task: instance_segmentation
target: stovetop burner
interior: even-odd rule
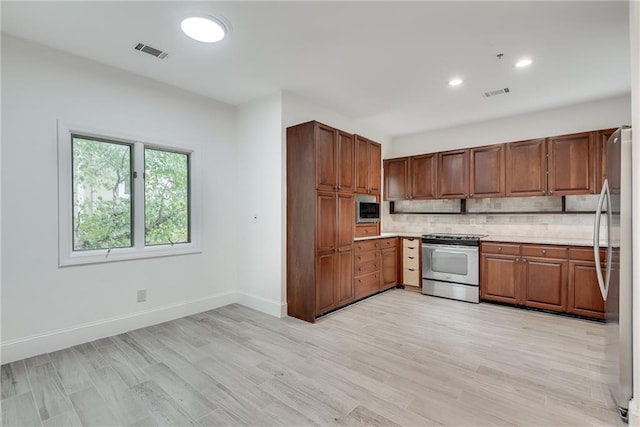
[[[479,242],[482,237],[486,237],[484,235],[460,234],[437,233],[429,234],[422,235],[422,243],[430,243],[451,244],[456,245],[475,246],[479,246]]]

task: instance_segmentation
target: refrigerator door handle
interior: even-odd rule
[[[609,237],[611,222],[611,205],[608,185],[608,181],[605,180],[599,197],[595,215],[593,238],[593,244],[595,263],[597,278],[601,294],[606,302],[610,278],[611,266],[611,246]],[[602,273],[600,255],[600,224],[603,205],[606,197],[607,201],[607,241],[608,239],[607,251],[606,272],[604,278]]]

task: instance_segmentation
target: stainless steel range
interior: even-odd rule
[[[427,234],[422,236],[422,269],[423,273],[422,288],[423,294],[455,299],[479,304],[479,244],[481,235],[441,234]]]

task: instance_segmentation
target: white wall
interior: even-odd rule
[[[237,270],[235,245],[237,241],[237,189],[233,182],[236,175],[236,112],[234,107],[50,49],[2,35],[2,342],[3,362],[56,349],[226,304],[236,300]],[[203,236],[201,254],[62,268],[58,267],[57,145],[56,124],[57,120],[192,148],[201,156]],[[148,289],[147,303],[136,303],[136,289]]]
[[[239,263],[238,268],[239,302],[248,306],[276,316],[286,315],[285,244],[286,212],[283,208],[283,187],[284,173],[283,160],[284,144],[282,122],[282,103],[281,94],[277,93],[245,104],[239,107],[237,124],[238,134],[238,157],[237,178],[239,199],[237,215],[238,221]],[[257,221],[252,217],[257,214]]]
[[[393,138],[384,154],[384,158],[400,157],[409,155],[509,142],[612,127],[618,127],[623,124],[631,124],[630,94],[559,108],[453,127]]]

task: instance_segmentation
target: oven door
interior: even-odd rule
[[[465,284],[475,286],[479,286],[479,248],[475,246],[463,246],[453,245],[431,244],[423,243],[422,247],[423,279]]]

